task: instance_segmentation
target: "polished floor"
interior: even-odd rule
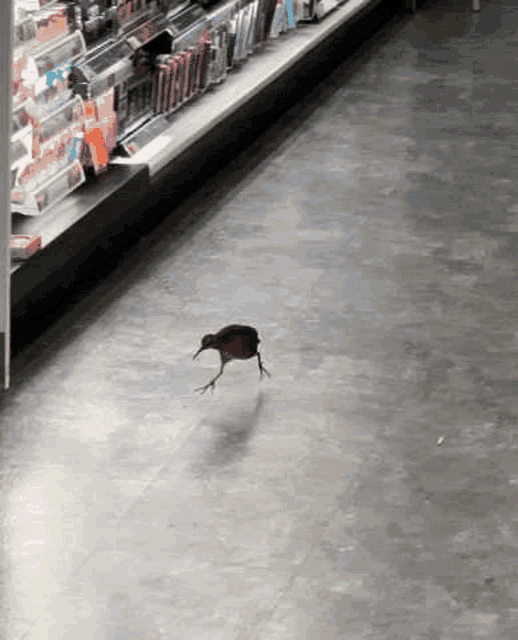
[[[167,222],[139,246],[114,275],[87,296],[13,364],[14,382],[0,412],[3,507],[3,637],[7,640],[507,640],[518,638],[518,449],[517,200],[518,8],[509,0],[482,1],[481,14],[472,14],[469,0],[439,0],[383,32],[375,46],[342,66],[239,161],[233,177],[207,186],[181,208],[184,223]],[[249,323],[259,328],[263,360],[273,377],[259,380],[256,361],[229,363],[213,394],[194,393],[218,371],[218,354],[207,351],[193,361],[201,336],[232,322]]]

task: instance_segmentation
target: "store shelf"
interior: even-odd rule
[[[301,24],[293,31],[270,43],[264,53],[253,56],[241,67],[230,73],[226,81],[212,93],[206,94],[169,118],[163,118],[164,132],[132,158],[118,160],[122,165],[143,160],[149,164],[152,189],[149,207],[167,205],[173,200],[179,201],[253,141],[265,128],[291,106],[299,101],[330,72],[391,19],[401,19],[405,9],[400,0],[350,0],[318,24]]]
[[[113,241],[113,248],[116,252],[116,238],[142,218],[145,198],[149,191],[149,171],[147,165],[136,165],[129,167],[111,167],[107,173],[94,182],[84,184],[44,216],[31,218],[13,215],[12,234],[36,234],[42,236],[43,248],[29,259],[18,264],[14,263],[11,272],[11,319],[13,353],[17,352],[24,343],[33,339],[38,332],[38,322],[43,330],[45,316],[50,316],[76,278],[82,267],[100,246],[108,247]]]
[[[64,241],[67,233],[74,231],[80,234],[82,244],[89,238],[97,237],[112,222],[126,215],[129,208],[146,195],[149,188],[149,173],[147,164],[136,164],[130,167],[110,167],[106,174],[84,184],[42,216],[30,217],[14,214],[12,224],[12,234],[36,234],[42,237],[43,249],[28,261],[12,264],[11,273],[12,277],[31,268],[33,264],[40,263],[50,255],[56,241]],[[13,294],[13,301],[17,302],[22,299],[29,289],[17,286]],[[73,245],[77,247],[75,240]],[[20,281],[16,280],[18,286]]]
[[[345,26],[349,28],[368,11],[381,4],[383,0],[348,0],[346,4],[327,16],[321,23],[312,24],[302,23],[295,29],[269,42],[264,51],[249,58],[241,67],[229,74],[225,82],[209,93],[177,112],[168,120],[164,118],[167,128],[164,132],[129,159],[119,159],[114,161],[121,164],[148,163],[152,182],[170,163],[215,128],[220,126],[225,120],[282,77],[299,62],[327,42],[330,36],[343,35],[340,28]],[[302,85],[305,73],[299,80]],[[342,49],[341,58],[345,54]],[[333,63],[329,59],[329,67]],[[320,68],[320,76],[324,75]]]
[[[269,43],[264,51],[251,57],[239,68],[231,72],[223,84],[195,100],[168,118],[163,117],[154,124],[154,139],[130,159],[118,159],[98,181],[83,185],[44,216],[32,218],[15,216],[12,233],[35,233],[42,236],[44,248],[21,265],[13,266],[11,280],[11,318],[13,355],[36,336],[38,330],[67,299],[68,293],[89,269],[95,271],[95,260],[100,261],[98,248],[116,253],[121,245],[117,237],[141,233],[143,220],[149,229],[165,215],[170,215],[185,196],[198,188],[204,180],[232,159],[278,116],[299,100],[359,46],[392,18],[404,10],[402,0],[350,0],[318,24],[305,24]]]

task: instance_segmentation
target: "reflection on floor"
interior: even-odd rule
[[[518,11],[509,1],[496,0],[474,15],[466,2],[441,0],[411,17],[353,69],[347,63],[323,84],[310,117],[223,198],[210,193],[185,205],[207,209],[204,219],[179,238],[172,233],[146,248],[147,256],[117,286],[114,278],[52,331],[38,357],[19,369],[1,412],[2,485],[4,490],[4,636],[10,640],[216,640],[353,640],[500,640],[518,637],[517,512],[518,334],[516,330],[516,256],[518,224],[515,106]],[[273,378],[260,381],[255,361],[230,363],[212,396],[192,393],[217,369],[218,355],[211,351],[192,361],[202,335],[234,321],[259,327],[263,358]]]

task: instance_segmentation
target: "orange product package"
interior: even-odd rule
[[[102,173],[108,167],[108,152],[106,143],[98,118],[97,105],[92,99],[88,101],[84,101],[85,107],[84,134],[84,139],[88,148],[90,162],[96,174]]]

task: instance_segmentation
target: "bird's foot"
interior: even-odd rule
[[[271,376],[270,374],[264,366],[260,367],[260,375],[262,379],[264,373],[265,374],[270,378],[271,378]]]
[[[203,394],[210,388],[212,389],[212,394],[214,391],[215,383],[216,382],[212,381],[205,386],[195,389],[195,391],[200,391],[202,395]]]

